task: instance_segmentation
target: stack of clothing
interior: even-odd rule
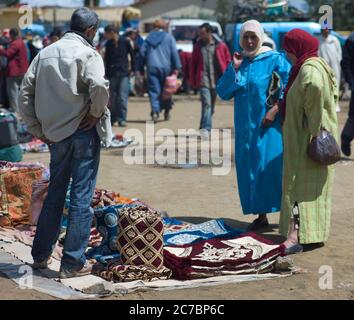
[[[18,138],[20,145],[21,150],[24,152],[34,152],[36,153],[49,152],[49,150],[48,145],[39,139],[35,137],[30,133],[27,130],[27,126],[20,118],[18,121],[17,132]]]
[[[216,238],[200,241],[194,244],[178,246],[164,246],[164,261],[167,268],[171,269],[173,273],[172,277],[179,280],[195,279],[215,276],[243,274],[254,274],[270,272],[274,270],[275,263],[277,258],[284,255],[284,246],[275,244],[253,233],[246,233],[236,237],[220,239]]]
[[[89,243],[89,247],[86,253],[87,258],[96,260],[95,273],[107,281],[120,282],[137,280],[148,281],[174,279],[182,280],[195,279],[222,275],[253,274],[275,271],[277,258],[283,256],[284,247],[273,243],[253,233],[246,233],[245,230],[229,228],[222,219],[211,220],[198,224],[194,224],[167,217],[162,218],[160,213],[148,205],[136,199],[124,198],[118,193],[103,189],[96,189],[91,204],[94,211],[94,218]],[[46,167],[38,163],[13,163],[0,161],[0,226],[13,227],[35,225],[38,218],[48,185],[49,173]],[[67,220],[67,212],[70,206],[70,187],[69,185],[62,224],[61,244],[64,240]],[[34,229],[28,229],[31,234],[27,238],[33,241]],[[62,252],[59,245],[57,251],[59,259]]]
[[[118,219],[119,210],[127,206],[135,206],[136,200],[119,196],[120,194],[109,190],[96,188],[91,203],[94,213],[93,227],[91,231],[90,241],[91,243],[86,253],[87,259],[94,259],[103,264],[106,264],[108,260],[110,260],[121,257],[115,246],[113,238],[117,236],[117,222],[113,222]],[[62,228],[60,236],[60,242],[64,242],[66,232],[67,220],[70,204],[70,200],[71,184],[69,184],[63,211]]]
[[[104,189],[95,189],[94,195],[91,203],[91,207],[95,209],[118,205],[127,204],[133,203],[135,200],[133,199],[121,197],[119,193],[114,192]]]
[[[129,139],[122,137],[124,136],[120,134],[116,134],[113,138],[111,143],[109,147],[110,148],[124,148],[130,145],[131,143],[132,145],[134,141],[133,139]]]
[[[165,245],[181,245],[194,243],[203,240],[212,239],[217,237],[220,238],[238,236],[246,231],[242,229],[235,229],[228,227],[222,219],[210,220],[206,222],[198,224],[190,224],[171,218],[164,218],[164,241]]]
[[[96,268],[96,274],[102,278],[108,281],[115,282],[126,282],[140,280],[147,282],[158,280],[167,280],[171,278],[172,272],[167,268],[161,267],[163,268],[158,269],[147,266],[140,265],[140,266],[127,265],[123,265],[120,260],[115,260],[110,262],[106,268]]]
[[[32,138],[32,140],[28,142],[25,143],[21,143],[20,146],[23,152],[29,152],[40,153],[49,152],[49,150],[48,145],[39,139],[35,138]]]
[[[138,280],[148,281],[169,279],[172,273],[169,269],[164,266],[163,259],[163,223],[160,214],[156,211],[141,205],[134,208],[125,208],[121,210],[118,222],[118,227],[120,231],[116,240],[116,244],[121,255],[120,259],[117,259],[111,262],[104,268],[99,268],[96,272],[98,275],[107,280],[116,282]]]
[[[101,242],[96,241],[95,245],[88,249],[85,256],[89,259],[94,259],[101,264],[105,265],[111,260],[120,258],[120,254],[119,250],[117,246],[117,241],[119,232],[118,225],[119,214],[122,209],[127,208],[133,208],[139,205],[134,202],[126,204],[111,205],[103,207],[94,207],[94,222],[93,224],[101,238]]]

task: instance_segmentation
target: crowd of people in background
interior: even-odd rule
[[[228,47],[214,32],[210,24],[206,23],[200,26],[197,38],[193,40],[194,46],[192,54],[187,54],[177,50],[176,42],[173,36],[167,32],[167,23],[162,19],[157,19],[153,25],[153,29],[144,40],[137,29],[127,28],[122,33],[118,25],[107,25],[102,33],[97,34],[93,43],[97,51],[102,55],[105,65],[105,75],[110,84],[110,99],[109,106],[111,113],[111,124],[123,127],[127,126],[128,103],[130,94],[142,95],[146,92],[150,99],[151,110],[150,115],[152,121],[157,121],[160,117],[160,113],[164,111],[164,120],[170,120],[173,103],[172,97],[165,98],[163,94],[166,78],[171,75],[184,79],[183,86],[186,90],[193,89],[195,93],[199,92],[201,100],[201,114],[199,126],[201,135],[208,137],[209,133],[212,128],[212,117],[215,111],[216,91],[216,85],[218,80],[224,72],[232,59]],[[22,79],[27,70],[29,65],[42,49],[58,41],[65,33],[56,26],[50,33],[42,38],[28,29],[23,35],[15,28],[2,30],[0,38],[0,106],[8,109],[13,112],[18,112],[18,95]],[[342,48],[339,41],[328,29],[324,29],[319,39],[318,53],[328,64],[334,72],[338,86],[343,85],[343,77],[353,91],[353,36],[349,36],[342,53]],[[354,105],[352,96],[349,115],[342,136],[342,150],[345,155],[351,155],[350,144],[354,136]],[[267,37],[264,32],[262,47],[271,49],[267,42]],[[340,111],[339,102],[337,102],[336,111]]]
[[[265,32],[257,20],[248,20],[242,26],[240,40],[241,52],[230,53],[225,43],[213,34],[211,26],[207,23],[200,26],[198,36],[194,43],[189,79],[191,87],[200,92],[201,102],[200,130],[208,136],[211,129],[217,93],[224,100],[234,99],[235,158],[238,187],[243,213],[259,215],[248,228],[253,231],[268,225],[267,214],[280,211],[279,232],[288,239],[283,243],[288,254],[301,252],[307,244],[322,245],[329,235],[331,211],[331,194],[334,172],[334,165],[320,165],[309,158],[307,151],[308,143],[324,129],[336,139],[338,127],[336,111],[341,67],[348,85],[354,90],[354,34],[348,38],[341,57],[337,41],[324,29],[322,42],[303,30],[295,29],[285,34],[284,45],[286,56],[264,45]],[[108,104],[111,111],[111,123],[123,127],[127,125],[128,103],[132,77],[146,78],[151,108],[150,118],[156,122],[163,111],[166,122],[170,119],[173,102],[172,97],[163,95],[167,77],[181,75],[182,65],[175,39],[167,30],[166,22],[161,18],[154,22],[153,29],[143,42],[137,30],[128,30],[122,35],[116,25],[107,25],[103,37],[95,46],[94,40],[99,24],[98,15],[86,7],[75,10],[71,20],[71,29],[64,34],[56,29],[39,45],[37,38],[29,34],[23,39],[17,29],[4,30],[0,47],[2,83],[6,83],[9,109],[15,113],[20,111],[29,132],[49,145],[51,156],[51,173],[49,189],[39,221],[32,252],[35,268],[46,268],[50,260],[52,245],[56,242],[63,204],[69,181],[72,175],[71,200],[67,237],[65,241],[60,277],[66,278],[90,272],[84,256],[93,214],[89,207],[95,185],[99,163],[100,143],[97,128]],[[347,157],[351,154],[350,145],[354,137],[354,95],[352,94],[349,116],[341,136],[342,151]]]

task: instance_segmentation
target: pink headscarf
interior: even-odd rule
[[[283,115],[283,119],[285,119],[286,110],[286,100],[288,92],[296,78],[302,66],[307,59],[314,57],[318,57],[319,40],[307,32],[300,29],[293,29],[285,35],[283,47],[286,52],[293,54],[298,58],[297,63],[292,67],[290,77],[285,90],[282,111]]]

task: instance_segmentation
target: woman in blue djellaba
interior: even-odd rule
[[[255,20],[249,20],[242,25],[240,36],[240,45],[243,50],[242,53],[234,53],[233,60],[217,84],[217,93],[222,99],[227,100],[234,99],[235,151],[235,157],[239,195],[244,214],[260,215],[249,225],[249,230],[256,230],[269,225],[267,214],[280,211],[282,184],[282,155],[283,149],[282,144],[281,117],[279,113],[278,101],[281,97],[286,86],[291,66],[285,56],[263,45],[264,31],[260,23]]]

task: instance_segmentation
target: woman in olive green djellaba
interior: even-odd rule
[[[303,251],[304,245],[321,246],[328,239],[330,227],[332,187],[334,175],[334,165],[326,166],[318,164],[309,158],[307,154],[307,148],[312,138],[318,135],[321,128],[326,129],[338,140],[336,106],[338,99],[338,92],[335,75],[324,59],[318,57],[318,39],[300,29],[295,29],[286,34],[284,42],[284,48],[293,65],[290,77],[285,93],[283,114],[284,118],[283,129],[283,141],[284,145],[283,188],[279,232],[288,238],[284,243],[286,248],[285,252],[289,254]]]

